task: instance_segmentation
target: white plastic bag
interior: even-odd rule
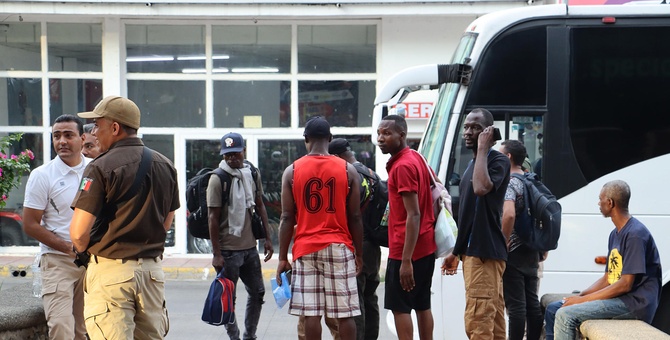
[[[443,207],[437,218],[435,225],[435,242],[437,247],[436,252],[436,257],[445,257],[452,252],[455,245],[458,229],[455,221],[447,209]]]

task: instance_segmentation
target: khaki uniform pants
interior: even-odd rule
[[[84,312],[86,328],[89,336],[92,340],[163,339],[169,329],[169,325],[164,293],[164,275],[160,258],[147,258],[135,260],[122,260],[108,259],[93,255],[88,266],[85,289],[85,305]]]
[[[85,275],[85,267],[80,268],[73,263],[74,259],[66,255],[48,253],[42,255],[40,261],[40,269],[42,277],[42,300],[49,330],[49,339],[65,339],[86,340],[86,329],[84,323],[84,292],[83,288]]]
[[[506,323],[505,323],[502,278],[507,262],[501,260],[485,259],[477,257],[463,256],[463,270],[466,293],[465,330],[469,339],[493,339],[506,340]]]

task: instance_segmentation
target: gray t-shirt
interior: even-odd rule
[[[208,207],[221,207],[219,234],[219,244],[221,250],[244,250],[256,247],[257,242],[252,232],[251,225],[251,211],[248,209],[240,213],[245,213],[246,215],[241,237],[230,234],[228,228],[228,220],[229,210],[227,202],[231,199],[229,197],[224,205],[222,197],[223,192],[222,188],[221,181],[218,175],[211,175],[207,189],[207,203]],[[259,195],[259,188],[254,184],[254,191],[255,195]],[[262,189],[260,189],[260,193],[262,196]]]

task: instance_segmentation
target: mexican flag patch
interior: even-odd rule
[[[82,191],[89,191],[91,184],[93,181],[93,179],[92,178],[84,177],[81,182],[79,190]]]

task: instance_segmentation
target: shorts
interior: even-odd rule
[[[292,296],[289,307],[289,313],[294,315],[315,316],[325,315],[331,318],[348,318],[361,314],[357,287],[355,256],[344,244],[332,244],[327,247],[316,252],[302,256],[294,262],[291,286]]]
[[[414,289],[408,292],[402,289],[399,276],[399,271],[402,261],[400,260],[388,259],[385,282],[385,286],[384,307],[395,312],[408,313],[412,310],[421,311],[427,310],[431,308],[431,293],[432,279],[435,263],[435,255],[432,254],[412,262],[414,275],[415,285]]]

